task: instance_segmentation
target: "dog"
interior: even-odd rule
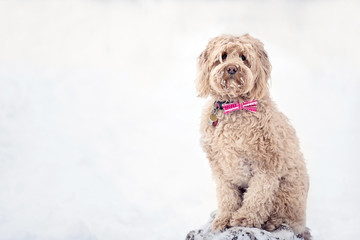
[[[268,56],[261,41],[246,34],[241,36],[224,35],[216,37],[210,40],[206,48],[200,55],[198,61],[198,73],[196,84],[199,97],[211,97],[203,112],[201,123],[201,145],[207,156],[217,187],[218,210],[212,225],[213,231],[223,230],[228,227],[237,226],[261,228],[271,232],[283,224],[289,225],[295,233],[307,240],[312,238],[306,223],[306,203],[309,184],[309,180],[303,155],[300,150],[299,143],[295,131],[286,116],[279,111],[270,97],[268,83],[271,73],[271,66]]]

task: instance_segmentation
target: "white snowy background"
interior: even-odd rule
[[[360,189],[359,155],[360,139],[360,1],[251,1],[102,1],[98,0],[78,1],[9,1],[0,1],[0,240],[105,240],[120,239],[183,240],[188,232],[203,225],[216,207],[215,187],[207,161],[199,143],[199,124],[202,107],[206,100],[198,99],[195,92],[196,60],[210,38],[224,33],[235,34],[249,33],[263,41],[273,66],[271,92],[280,109],[289,117],[297,131],[308,166],[311,182],[308,204],[308,224],[316,240],[359,239]]]

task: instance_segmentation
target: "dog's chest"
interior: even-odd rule
[[[222,177],[228,181],[238,186],[246,188],[253,173],[253,170],[251,162],[247,159],[243,158],[238,158],[234,159],[230,158],[221,158],[214,161],[214,167],[219,168]]]
[[[256,131],[256,129],[252,129],[256,119],[252,118],[251,115],[244,113],[237,112],[226,115],[220,112],[218,126],[205,125],[205,119],[203,119],[203,141],[204,147],[207,152],[213,170],[229,181],[239,186],[245,187],[254,172],[254,165],[252,160],[248,153],[251,152],[249,148],[251,144],[251,140],[249,137],[255,134],[251,131]]]
[[[222,113],[224,112],[218,112],[217,115],[218,121],[216,126],[209,124],[209,116],[211,115],[211,111],[205,111],[202,122],[202,132],[204,143],[208,145],[216,151],[227,152],[235,152],[239,154],[243,153],[244,155],[249,149],[250,145],[254,145],[254,140],[259,134],[259,129],[258,118],[254,116],[257,113],[241,112],[234,112],[227,114]]]

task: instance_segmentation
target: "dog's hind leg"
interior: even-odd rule
[[[287,179],[281,179],[279,190],[276,194],[276,199],[274,203],[274,206],[272,215],[279,216],[284,220],[283,222],[291,227],[295,234],[299,234],[306,240],[311,239],[311,235],[308,228],[306,226],[306,206],[307,190],[308,186],[307,182],[295,181],[290,181]]]

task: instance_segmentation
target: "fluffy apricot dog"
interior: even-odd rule
[[[271,70],[271,65],[262,43],[248,34],[242,36],[223,35],[210,40],[206,48],[199,57],[198,66],[197,88],[200,97],[212,97],[203,112],[201,127],[201,140],[202,146],[207,155],[217,186],[218,209],[216,217],[212,225],[214,231],[221,230],[231,226],[238,226],[262,228],[269,231],[276,229],[282,224],[287,224],[298,234],[307,239],[312,239],[306,224],[306,202],[309,184],[306,167],[296,134],[285,115],[280,112],[270,97],[268,86]]]

